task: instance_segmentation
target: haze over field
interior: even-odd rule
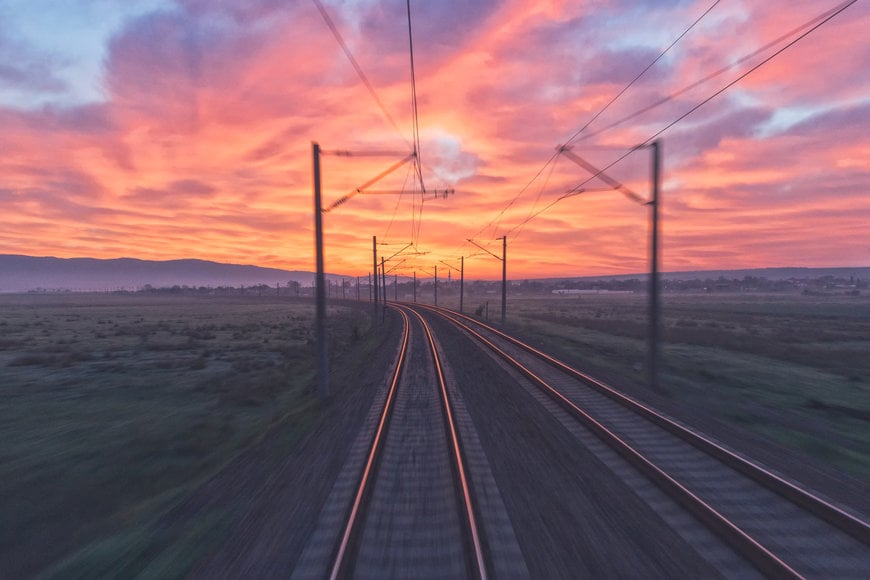
[[[264,284],[286,286],[292,281],[309,286],[313,285],[314,274],[310,272],[284,270],[242,265],[222,264],[202,260],[146,261],[128,258],[104,260],[85,258],[62,259],[49,257],[36,257],[9,255],[0,255],[0,293],[25,292],[39,289],[46,290],[96,291],[121,289],[128,290],[137,290],[147,285],[157,288],[177,286],[207,287],[230,286],[234,287]],[[330,275],[331,280],[338,278]]]
[[[127,258],[112,259],[36,257],[0,254],[0,293],[15,293],[37,291],[94,291],[119,290],[134,291],[150,286],[156,289],[183,286],[195,288],[242,287],[265,285],[287,288],[290,282],[298,282],[301,287],[314,287],[314,273],[190,259],[163,261],[151,261]],[[661,273],[663,280],[713,280],[723,277],[729,280],[739,280],[748,277],[771,281],[786,280],[819,281],[823,278],[870,281],[870,268],[781,268]],[[574,279],[588,281],[646,280],[647,274],[642,273]],[[329,282],[355,284],[356,277],[327,273],[326,277]],[[541,280],[544,293],[565,278]],[[369,278],[366,274],[360,278],[362,285],[367,285]],[[421,273],[420,283],[433,281]],[[399,276],[399,283],[407,283],[411,278]],[[441,280],[448,278],[442,269]]]
[[[383,158],[324,157],[325,200],[329,204],[393,164],[410,150],[411,128],[407,22],[404,2],[323,0],[324,7],[400,130],[386,120],[312,2],[161,0],[0,0],[0,212],[0,253],[161,260],[192,258],[293,270],[313,270],[311,141],[329,149],[396,152]],[[840,4],[826,1],[538,1],[411,2],[423,176],[427,189],[455,188],[455,195],[422,202],[407,165],[373,187],[407,192],[402,195],[358,195],[326,216],[326,270],[356,275],[371,270],[371,236],[399,247],[413,241],[421,253],[400,267],[399,274],[480,252],[465,240],[470,237],[499,254],[498,236],[507,235],[511,279],[646,272],[647,209],[613,191],[598,191],[564,199],[528,221],[590,175],[563,155],[547,160],[712,5],[711,11],[573,142],[573,152],[600,167],[608,165],[796,38],[796,34],[741,63],[740,59]],[[795,266],[832,267],[870,265],[870,159],[867,136],[870,125],[870,3],[859,1],[663,133],[663,271]],[[649,193],[649,152],[634,152],[607,173],[644,197]],[[613,129],[595,133],[737,61],[736,67]],[[483,254],[466,261],[467,276],[496,279],[501,264]]]

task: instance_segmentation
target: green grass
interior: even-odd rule
[[[319,410],[313,392],[313,304],[274,298],[170,297],[91,295],[64,296],[0,296],[0,364],[4,376],[0,394],[0,514],[0,577],[13,577],[17,561],[26,560],[25,569],[39,569],[67,556],[66,562],[55,569],[59,577],[165,576],[166,565],[178,568],[181,555],[193,553],[181,544],[213,541],[219,536],[206,522],[188,522],[190,538],[166,538],[154,533],[155,518],[278,422],[283,422],[282,446],[289,450],[313,420]],[[330,354],[336,355],[362,348],[369,333],[368,310],[329,307]],[[226,514],[205,515],[226,520]]]
[[[762,436],[858,477],[870,478],[870,344],[870,296],[811,297],[794,294],[663,295],[663,336],[661,381],[672,397],[687,406]],[[615,383],[640,387],[645,381],[647,314],[644,295],[600,295],[514,299],[509,302],[508,327],[534,339],[578,366]]]

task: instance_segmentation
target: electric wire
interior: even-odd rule
[[[857,1],[858,0],[848,0],[841,4],[829,14],[806,31],[758,63],[714,93],[694,106],[648,138],[634,149],[647,145],[660,135],[690,115],[701,107],[727,90],[749,75],[757,70],[774,58],[782,53],[835,17]]]
[[[558,162],[559,156],[557,156],[551,165],[550,170],[544,180],[544,181],[539,189],[538,194],[529,212],[528,216],[532,215],[536,208],[544,191],[547,187]],[[517,237],[522,229],[522,227],[511,229],[512,234],[511,238]]]
[[[421,197],[421,202],[419,207],[419,211],[417,225],[417,234],[416,238],[418,242],[420,238],[422,230],[423,212],[425,204],[425,200]]]
[[[356,73],[383,114],[388,121],[408,146],[412,147],[394,119],[390,114],[376,92],[374,87],[353,55],[338,29],[334,23],[320,0],[312,0],[326,24],[345,54],[354,69]]]
[[[413,150],[412,154],[416,176],[413,186],[411,231],[414,245],[418,242],[421,230],[423,198],[426,192],[422,168],[418,105],[417,100],[415,65],[414,57],[410,0],[406,1],[407,13],[411,82],[412,136],[413,143],[409,142],[394,119],[378,96],[372,84],[354,56],[334,22],[320,0],[312,0],[324,21],[348,59],[356,73],[385,117],[407,145]],[[328,211],[341,204],[357,193],[361,193],[362,186],[344,197],[325,211]],[[417,182],[419,182],[420,201],[418,206],[416,201],[417,191]],[[399,203],[407,185],[407,177],[401,190]],[[392,226],[395,216],[395,211],[388,227],[388,231]]]
[[[721,0],[715,0],[698,18],[675,39],[654,59],[639,73],[618,93],[607,103],[585,124],[573,134],[565,143],[566,145],[572,142],[587,128],[597,119],[637,81],[661,59],[709,13],[719,4]]]
[[[806,22],[749,53],[741,57],[729,65],[719,69],[653,103],[634,112],[606,126],[583,135],[582,140],[590,139],[656,108],[714,79],[765,52],[806,28],[821,20],[835,11],[839,7],[835,7]]]
[[[719,4],[721,0],[716,0],[698,17],[674,40],[618,93],[606,104],[565,142],[566,146],[573,141],[612,105],[651,68],[662,58],[708,14]],[[560,154],[559,150],[550,157],[544,165],[535,175],[506,206],[499,213],[496,217],[470,237],[475,238],[492,226],[496,230],[504,214],[508,211],[525,191],[546,169]],[[529,223],[525,219],[521,224]]]
[[[389,222],[385,232],[382,236],[386,239],[388,237],[398,211],[405,190],[412,170],[412,167],[409,165],[402,187],[395,206],[392,213],[391,218]]]
[[[836,7],[811,20],[814,24],[806,31],[755,65],[672,121],[639,144],[631,148],[596,173],[555,199],[546,206],[521,222],[513,230],[524,225],[530,221],[548,210],[559,202],[567,198],[582,194],[584,186],[623,160],[635,151],[647,146],[659,136],[690,115],[701,107],[721,94],[803,39],[841,13],[858,0],[847,0]],[[806,25],[799,28],[806,28]]]
[[[406,0],[408,29],[411,83],[411,94],[412,108],[413,128],[414,150],[416,157],[416,162],[417,176],[420,182],[421,194],[425,194],[425,187],[423,179],[420,144],[419,121],[416,87],[415,70],[410,0]]]
[[[534,176],[527,182],[507,205],[489,222],[474,233],[470,238],[476,238],[491,227],[497,228],[501,218],[519,198],[537,179],[555,159],[560,155],[556,150]],[[466,246],[469,242],[464,242],[459,251]]]

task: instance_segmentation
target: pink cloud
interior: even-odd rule
[[[175,258],[190,257],[303,269],[313,266],[311,140],[327,149],[390,150],[397,156],[323,159],[326,203],[340,198],[405,154],[410,125],[406,24],[402,11],[379,4],[327,6],[401,130],[399,135],[384,118],[312,6],[267,0],[250,3],[186,1],[178,11],[150,13],[128,22],[108,44],[104,79],[105,103],[22,109],[1,108],[0,206],[11,224],[0,236],[0,252],[106,257]],[[476,235],[498,250],[494,237],[509,234],[510,276],[522,277],[643,272],[646,268],[647,210],[614,192],[591,192],[552,203],[590,175],[563,157],[533,180],[558,144],[581,127],[709,4],[531,2],[516,0],[504,3],[445,2],[414,5],[423,163],[427,187],[456,188],[455,196],[421,202],[419,195],[360,195],[326,216],[328,270],[353,274],[370,270],[371,235],[396,244],[415,240],[426,255],[416,259],[420,265],[474,252],[464,239]],[[665,269],[867,263],[868,234],[859,226],[870,218],[867,119],[870,91],[864,70],[870,48],[864,39],[870,12],[861,2],[725,94],[705,106],[664,134],[663,236]],[[597,130],[712,72],[820,12],[816,2],[720,6],[590,127]],[[577,144],[574,151],[603,168],[740,73],[736,70],[619,127]],[[607,172],[643,196],[649,195],[649,153],[639,150]],[[498,278],[501,267],[495,259],[474,257],[467,266],[476,276]],[[405,166],[373,188],[399,191],[410,186]]]

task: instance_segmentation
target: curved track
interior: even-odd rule
[[[866,522],[646,406],[620,393],[611,387],[479,321],[446,309],[417,305],[445,318],[484,345],[551,397],[747,559],[765,575],[791,577],[865,577],[870,571],[870,525]]]

